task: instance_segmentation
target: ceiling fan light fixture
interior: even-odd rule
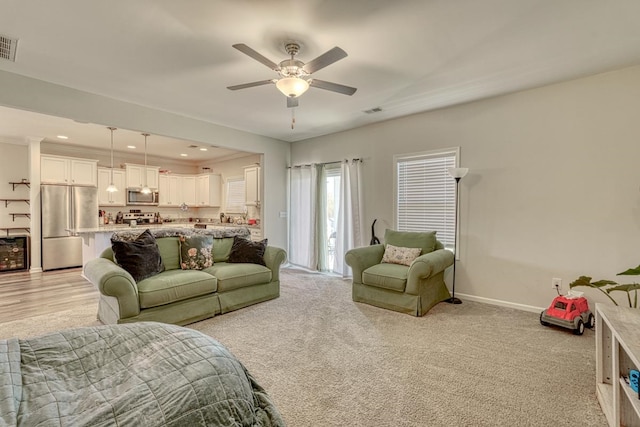
[[[285,96],[290,97],[297,97],[301,95],[307,91],[309,87],[309,83],[305,80],[297,77],[287,77],[279,79],[276,83],[276,86]]]

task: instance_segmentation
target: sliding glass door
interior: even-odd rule
[[[348,249],[362,245],[361,215],[360,160],[300,166],[291,168],[290,175],[291,200],[290,231],[290,253],[289,260],[293,264],[314,270],[336,273],[345,276],[350,273],[344,262],[344,255]]]

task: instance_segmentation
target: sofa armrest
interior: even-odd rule
[[[421,280],[426,279],[443,271],[450,266],[453,265],[454,260],[454,256],[451,251],[444,249],[440,249],[420,256],[414,260],[409,269],[407,283],[406,292],[410,294],[417,294],[418,290],[417,287]]]
[[[271,246],[267,246],[263,257],[267,268],[269,268],[272,272],[272,281],[276,281],[279,280],[280,265],[284,263],[286,259],[286,251],[280,248]]]
[[[90,282],[97,286],[101,294],[117,298],[120,312],[120,317],[125,318],[135,316],[140,313],[137,284],[131,275],[125,270],[110,260],[105,258],[96,258],[87,262],[84,267],[84,275]]]
[[[351,249],[345,255],[345,262],[352,268],[353,282],[360,284],[362,283],[362,272],[368,268],[381,262],[384,252],[384,245],[380,244],[368,246]]]

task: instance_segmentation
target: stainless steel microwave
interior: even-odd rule
[[[127,189],[127,205],[146,205],[157,206],[159,203],[158,195],[158,191],[153,191],[147,194],[142,193],[141,190],[131,189]]]

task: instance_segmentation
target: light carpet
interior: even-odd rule
[[[289,426],[605,426],[606,422],[595,396],[595,333],[588,329],[583,336],[575,336],[569,331],[540,326],[537,314],[466,301],[461,305],[438,304],[425,317],[419,318],[352,302],[350,282],[338,278],[291,269],[283,269],[280,298],[190,325],[222,342],[242,361],[270,395]],[[95,325],[96,306],[87,306],[79,310],[0,324],[0,338],[32,336],[69,327]]]

